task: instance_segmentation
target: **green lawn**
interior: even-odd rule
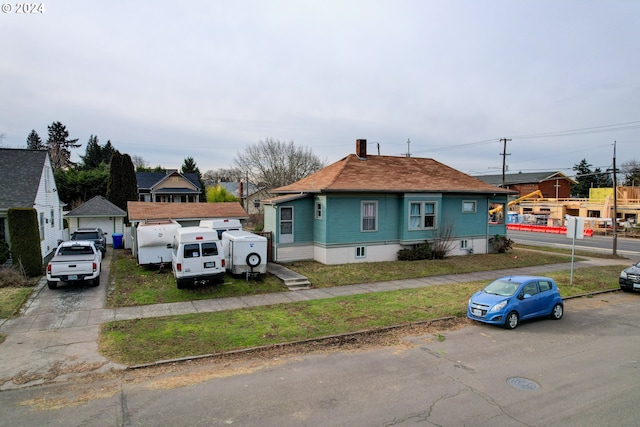
[[[307,277],[315,288],[320,288],[449,274],[570,262],[570,255],[517,249],[505,254],[484,254],[461,257],[453,257],[442,260],[402,261],[337,265],[325,265],[317,262],[309,261],[291,263],[286,266]],[[114,289],[110,292],[107,304],[111,307],[132,306],[259,294],[289,291],[279,279],[268,273],[263,281],[247,281],[243,278],[235,278],[227,275],[224,284],[202,286],[183,290],[178,290],[170,268],[160,271],[155,268],[146,268],[138,266],[134,257],[127,251],[112,251],[113,258],[109,283],[114,283]]]
[[[132,365],[190,356],[215,353],[319,337],[451,316],[464,316],[469,295],[485,286],[484,281],[351,296],[229,311],[113,322],[103,325],[100,346],[101,352],[107,357],[118,362]],[[558,281],[561,293],[565,297],[600,290],[618,288],[617,279],[621,266],[579,269],[574,272],[574,286],[569,286],[569,271],[549,272],[548,275]]]

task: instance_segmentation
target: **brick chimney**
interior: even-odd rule
[[[366,159],[367,157],[367,143],[366,139],[357,139],[356,142],[356,153],[358,157],[362,159]]]

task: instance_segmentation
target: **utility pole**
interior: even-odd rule
[[[617,256],[617,186],[616,163],[616,141],[614,141],[613,162],[613,186],[614,196],[612,225],[613,229],[613,239],[612,244],[613,256]]]
[[[406,154],[405,152],[405,156],[407,157],[411,157],[410,150],[410,144],[411,142],[409,138],[407,141],[407,147],[408,145],[407,152]]]
[[[503,153],[499,154],[503,157],[502,168],[502,188],[506,187],[505,186],[505,181],[506,161],[506,156],[510,155],[510,153],[506,153],[506,145],[508,141],[512,141],[512,139],[509,139],[505,137],[499,140],[503,142]]]

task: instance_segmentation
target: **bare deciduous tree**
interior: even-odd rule
[[[144,160],[145,159],[141,156],[137,155],[133,155],[132,154],[131,159],[136,171],[148,169],[148,162]]]
[[[244,179],[243,175],[241,170],[232,168],[233,169],[228,169],[220,168],[222,169],[210,170],[206,171],[203,175],[203,180],[207,186],[214,186],[220,182],[237,182]]]
[[[308,148],[295,146],[293,141],[285,142],[269,138],[256,144],[248,146],[243,153],[237,155],[235,161],[238,168],[249,176],[249,181],[259,189],[272,189],[293,183],[321,169],[325,164]]]

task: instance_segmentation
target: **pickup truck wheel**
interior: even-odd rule
[[[51,281],[47,281],[48,288],[51,289],[56,289],[57,287],[57,282]]]
[[[96,287],[100,285],[100,278],[99,276],[97,277],[91,281],[90,285],[94,287]]]

